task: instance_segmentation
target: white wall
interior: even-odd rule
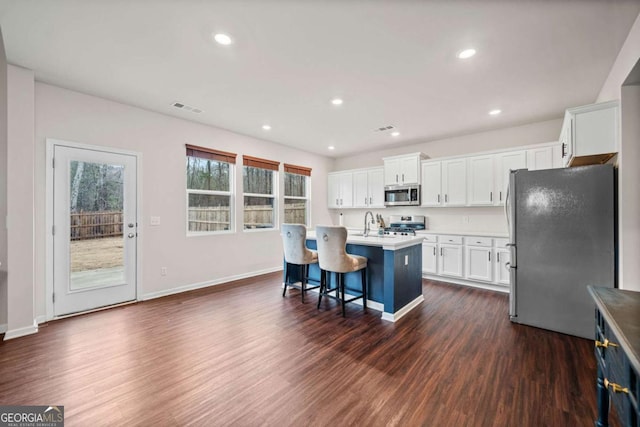
[[[542,122],[467,135],[422,143],[400,148],[365,153],[336,160],[334,170],[341,170],[365,167],[379,166],[383,164],[382,157],[417,152],[422,152],[432,158],[471,154],[477,152],[505,149],[527,145],[557,141],[562,123],[562,118]],[[507,233],[507,227],[503,209],[498,207],[450,208],[394,207],[373,211],[374,214],[379,213],[388,221],[390,215],[409,214],[424,215],[428,217],[429,229],[439,231],[461,231],[482,232],[502,234]],[[343,214],[343,221],[346,226],[362,228],[365,210],[357,209],[345,209],[340,211],[332,210],[333,221],[337,224],[339,212]]]
[[[34,207],[34,75],[33,71],[10,65],[7,70],[8,95],[7,200],[8,212],[7,216],[8,230],[7,234],[8,258],[7,316],[8,326],[5,340],[37,332],[34,309],[34,218],[29,212],[35,212]]]
[[[186,237],[185,143],[238,153],[239,165],[236,169],[237,188],[241,189],[242,178],[241,155],[245,154],[313,168],[311,216],[313,223],[328,223],[330,219],[326,204],[326,174],[332,167],[334,160],[262,140],[148,111],[41,83],[35,83],[36,102],[35,205],[36,239],[36,306],[38,315],[45,314],[45,138],[52,138],[82,143],[130,150],[142,153],[142,224],[140,228],[140,243],[142,247],[142,298],[161,295],[196,284],[225,281],[241,275],[249,275],[281,268],[282,258],[280,231],[242,232],[241,225],[243,198],[236,197],[236,215],[238,231],[232,234],[197,237]],[[151,216],[161,216],[161,225],[151,227],[149,221]],[[160,276],[161,267],[167,267],[167,276]]]
[[[1,29],[0,30],[0,333],[6,332],[7,314],[7,228],[6,224],[7,208],[7,105],[8,101],[7,96],[7,65],[3,39]]]
[[[623,88],[623,84],[640,59],[640,14],[634,24],[613,65],[609,74],[598,95],[597,102],[602,102],[621,98],[621,145],[618,160],[618,190],[619,196],[618,209],[619,221],[618,225],[619,235],[619,288],[640,291],[640,283],[638,279],[640,271],[638,260],[640,260],[640,206],[637,188],[640,166],[640,133],[638,129],[638,119],[640,112],[637,87],[631,86]]]

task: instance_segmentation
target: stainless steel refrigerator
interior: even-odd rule
[[[587,286],[615,287],[616,283],[616,221],[614,168],[610,165],[595,165],[570,168],[532,171],[524,170],[512,171],[510,175],[508,197],[505,207],[510,233],[510,319],[515,322],[586,338],[594,340],[594,304],[587,291]]]

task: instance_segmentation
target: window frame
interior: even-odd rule
[[[187,149],[185,158],[188,162],[188,157],[198,158],[207,161],[215,161],[221,163],[227,163],[229,166],[229,191],[215,190],[211,190],[189,189],[186,171],[186,165],[184,176],[185,181],[184,186],[186,191],[185,200],[185,225],[187,237],[198,237],[216,235],[232,234],[236,232],[236,224],[235,211],[236,195],[235,162],[236,154],[208,148],[194,146],[186,144]],[[197,231],[193,231],[189,230],[189,209],[190,211],[189,198],[190,194],[199,194],[217,196],[229,196],[229,230]]]
[[[279,222],[280,218],[279,211],[279,162],[243,155],[243,168],[242,172],[243,176],[242,207],[243,211],[242,218],[242,231],[251,233],[258,232],[266,232],[280,229]],[[246,210],[245,197],[257,197],[273,199],[273,223],[272,227],[256,228],[246,228],[245,215]],[[267,170],[272,173],[272,194],[262,193],[250,193],[245,191],[244,184],[244,174],[247,167]]]
[[[291,167],[292,165],[285,164],[285,171],[283,174],[283,209],[284,207],[283,216],[283,224],[286,219],[286,203],[287,199],[296,200],[303,200],[306,202],[305,217],[305,226],[309,227],[311,223],[311,168],[303,168],[308,169],[308,173],[300,173],[301,167]],[[305,177],[305,197],[295,196],[286,196],[286,178],[287,174],[300,175]]]

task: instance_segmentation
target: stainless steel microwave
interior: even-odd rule
[[[420,205],[420,185],[416,184],[414,185],[399,185],[385,186],[385,203],[384,201],[385,206],[411,206]]]

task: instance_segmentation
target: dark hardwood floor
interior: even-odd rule
[[[508,322],[507,295],[423,280],[425,302],[395,324],[380,320],[380,313],[349,304],[344,319],[335,301],[324,301],[321,309],[317,311],[315,293],[302,305],[298,291],[291,289],[283,299],[280,272],[223,285],[43,324],[38,334],[0,343],[0,404],[64,405],[67,426],[129,425],[266,426],[340,425],[395,426],[591,426],[596,414],[593,342]]]

